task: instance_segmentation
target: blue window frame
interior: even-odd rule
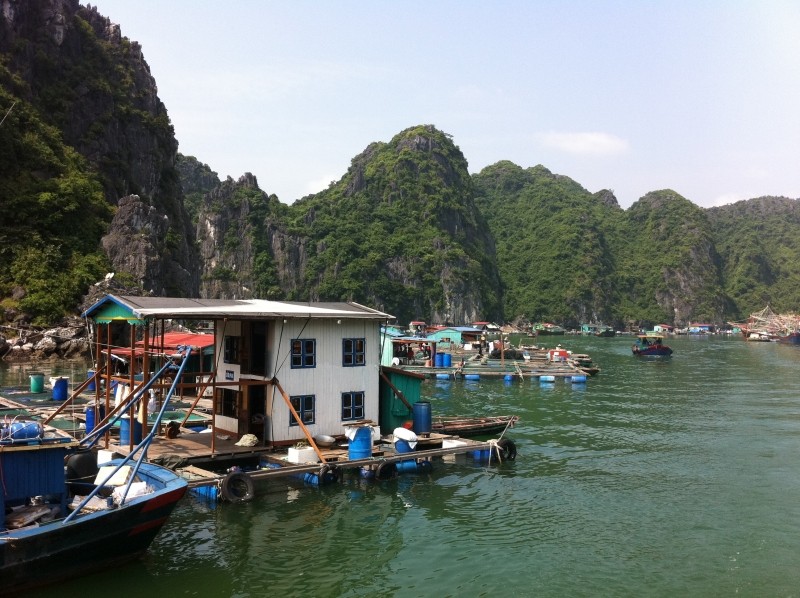
[[[343,341],[343,348],[342,363],[343,367],[365,366],[365,338],[345,338]]]
[[[290,401],[293,407],[298,414],[303,424],[311,424],[315,423],[315,395],[298,395],[290,397]],[[299,424],[293,413],[290,412],[290,426],[298,426]]]
[[[360,420],[364,419],[364,391],[351,391],[342,393],[342,421],[347,421]]]
[[[291,342],[291,369],[302,368],[316,368],[316,343],[315,339],[293,339]]]

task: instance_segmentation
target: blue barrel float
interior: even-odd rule
[[[467,374],[464,376],[465,380],[473,380],[473,381],[481,379],[479,374]]]
[[[131,426],[130,419],[128,416],[124,416],[119,419],[120,427],[120,445],[130,444],[131,440]],[[139,444],[142,439],[142,426],[141,422],[134,420],[133,425],[133,444]]]
[[[450,378],[450,374],[444,373],[437,373],[436,375],[436,379],[441,380],[449,380]]]
[[[540,383],[554,383],[555,381],[555,376],[551,375],[541,375],[539,379]]]
[[[370,458],[372,455],[372,428],[368,426],[362,426],[357,429],[352,441],[350,440],[348,448],[348,459],[354,460]]]
[[[449,353],[445,353],[441,355],[443,355],[442,362],[443,367],[452,367],[452,355]]]
[[[396,463],[396,468],[398,473],[409,473],[426,472],[432,470],[432,463],[427,460],[409,460]]]
[[[68,378],[60,377],[53,382],[53,390],[52,399],[58,401],[65,401],[68,396]]]
[[[44,390],[44,373],[30,373],[30,393],[42,393]]]
[[[436,353],[434,357],[434,367],[438,368],[443,367],[443,354],[441,353]]]
[[[429,434],[432,430],[432,418],[431,403],[428,401],[419,401],[413,404],[413,424],[412,428],[414,433],[418,434]]]
[[[105,409],[103,405],[99,405],[99,407],[90,404],[86,406],[85,415],[85,429],[87,434],[95,428],[96,423],[102,420],[105,416]],[[99,411],[99,417],[97,416]]]
[[[574,383],[586,383],[587,379],[587,375],[573,375],[571,378],[571,382]]]

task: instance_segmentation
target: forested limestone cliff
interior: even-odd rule
[[[704,210],[671,189],[652,191],[624,211],[610,190],[591,191],[541,165],[527,168],[502,160],[470,176],[467,159],[450,136],[430,124],[411,126],[387,141],[372,142],[326,190],[289,204],[263,190],[252,174],[222,181],[200,158],[177,154],[178,143],[141,47],[95,9],[72,0],[3,0],[0,4],[0,286],[0,320],[15,327],[50,324],[76,311],[87,291],[110,271],[124,288],[157,295],[315,300],[354,300],[393,314],[402,322],[412,319],[463,324],[474,320],[517,321],[554,320],[568,327],[597,320],[618,326],[737,320],[769,303],[775,311],[800,311],[800,208],[796,199],[766,197]]]

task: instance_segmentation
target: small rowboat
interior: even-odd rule
[[[436,416],[432,418],[432,432],[443,434],[448,434],[466,437],[495,434],[515,425],[518,420],[518,416],[461,417],[459,416]]]

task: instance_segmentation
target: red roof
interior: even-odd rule
[[[163,348],[168,349],[176,349],[180,346],[190,346],[194,348],[205,348],[214,344],[214,335],[210,334],[203,334],[180,332],[169,332],[163,334]],[[150,347],[162,347],[161,336],[149,340]],[[144,341],[137,341],[137,347],[143,347]]]

